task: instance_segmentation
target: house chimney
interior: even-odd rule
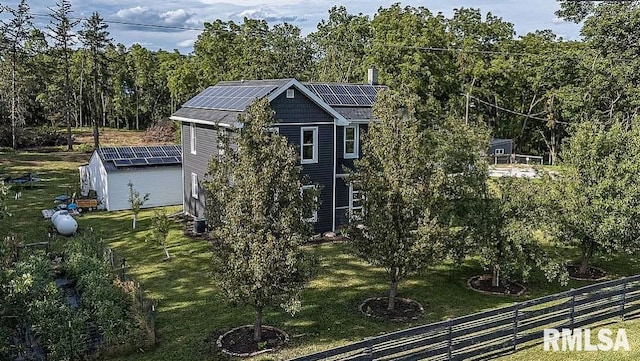
[[[378,83],[378,70],[374,67],[372,67],[368,69],[368,84],[371,85],[377,85]]]

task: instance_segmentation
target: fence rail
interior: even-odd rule
[[[640,275],[637,275],[587,286],[503,307],[395,332],[367,339],[340,347],[293,359],[291,361],[339,360],[360,361],[383,360],[454,360],[485,359],[517,351],[519,345],[542,342],[544,328],[577,328],[595,324],[617,317],[628,318],[640,316]]]

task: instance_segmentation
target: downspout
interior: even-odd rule
[[[333,162],[333,177],[332,200],[332,231],[335,232],[336,230],[336,179],[337,145],[337,130],[336,119],[334,119],[333,147],[334,151]]]

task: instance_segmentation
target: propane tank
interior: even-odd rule
[[[56,229],[61,235],[68,236],[72,236],[77,231],[78,225],[75,219],[69,214],[67,210],[59,210],[52,215],[51,219],[53,224]]]

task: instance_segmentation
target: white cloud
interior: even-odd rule
[[[165,24],[174,25],[182,25],[190,23],[194,23],[192,21],[196,14],[194,12],[190,12],[184,9],[179,9],[175,10],[170,10],[163,13],[159,14],[159,17],[163,19]]]
[[[180,48],[189,48],[193,47],[194,43],[195,43],[195,39],[189,39],[178,42],[176,45]]]
[[[116,12],[116,16],[124,20],[130,20],[138,18],[139,16],[148,14],[150,10],[148,7],[136,6],[136,7],[124,9],[121,9]]]

